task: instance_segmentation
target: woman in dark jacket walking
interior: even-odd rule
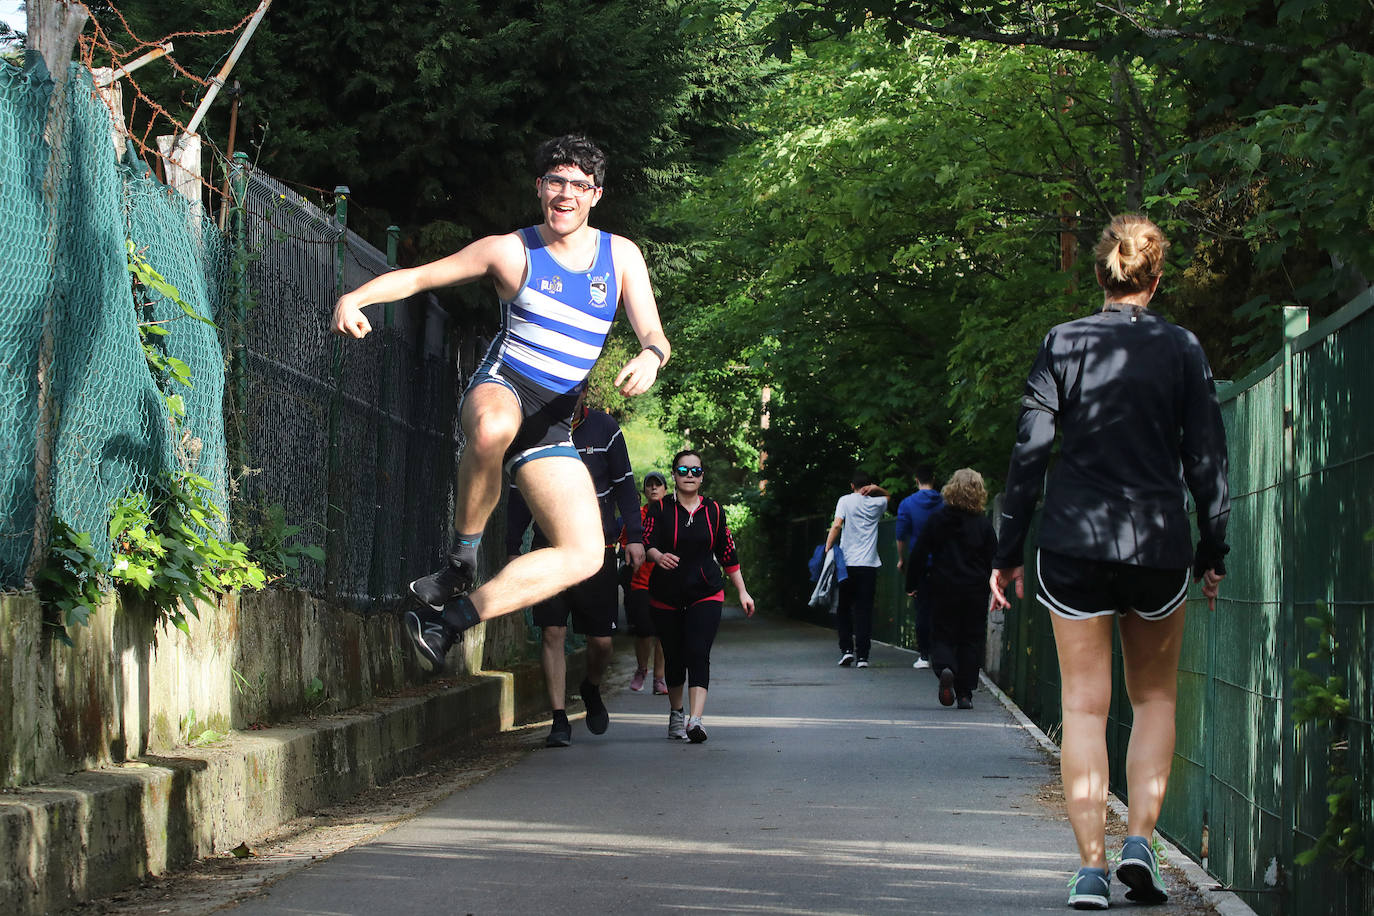
[[[1190,572],[1212,608],[1224,575],[1229,498],[1226,437],[1210,367],[1197,337],[1147,308],[1159,285],[1169,244],[1158,227],[1141,215],[1115,216],[1094,248],[1097,281],[1105,292],[1101,312],[1053,327],[1044,339],[1026,383],[1001,516],[1001,545],[992,582],[994,606],[1007,607],[1006,588],[1024,595],[1024,550],[1033,511],[1058,433],[1060,454],[1046,492],[1035,557],[1038,602],[1048,610],[1059,658],[1062,718],[1061,767],[1067,809],[1082,863],[1070,884],[1069,904],[1080,909],[1107,909],[1111,903],[1105,833],[1109,762],[1106,734],[1113,684],[1113,630],[1119,630],[1124,680],[1133,715],[1124,771],[1129,803],[1126,837],[1116,875],[1128,887],[1127,898],[1140,903],[1161,904],[1168,898],[1151,842],[1173,764],[1178,669]],[[1199,541],[1193,550],[1184,485],[1194,500]]]
[[[981,474],[965,467],[955,472],[941,492],[945,504],[925,525],[915,543],[907,569],[907,593],[928,590],[932,611],[931,669],[939,676],[938,697],[941,705],[972,709],[972,698],[984,652],[990,592],[988,583],[998,542],[990,520],[984,515],[987,494]]]
[[[737,589],[741,608],[751,617],[756,607],[746,588],[721,504],[700,494],[705,469],[699,453],[686,449],[675,456],[672,469],[675,491],[646,516],[643,533],[647,559],[656,564],[649,580],[650,610],[663,649],[670,710],[668,737],[702,743],[708,738],[701,721],[709,685],[710,650],[720,623],[724,597],[724,578],[728,576]],[[683,689],[690,676],[690,713],[684,716]]]

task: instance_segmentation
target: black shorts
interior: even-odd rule
[[[1069,619],[1079,619],[1132,612],[1147,620],[1160,620],[1169,616],[1186,599],[1191,569],[1163,569],[1069,556],[1039,548],[1037,552],[1037,600],[1058,616]]]
[[[533,621],[538,627],[567,627],[570,619],[575,632],[588,637],[610,636],[616,633],[619,614],[618,580],[614,547],[606,547],[602,566],[593,576],[534,606]]]
[[[571,439],[572,419],[582,386],[561,394],[547,389],[500,365],[496,357],[502,340],[498,337],[468,384],[465,394],[480,384],[500,384],[515,395],[522,413],[522,424],[504,457],[504,470],[511,475],[522,465],[534,459],[555,456],[581,458]]]

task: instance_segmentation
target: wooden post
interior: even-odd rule
[[[54,82],[45,121],[44,136],[49,152],[41,188],[49,217],[45,230],[45,250],[49,281],[43,315],[36,374],[37,396],[37,422],[34,467],[35,518],[32,544],[25,572],[25,586],[31,588],[36,575],[47,559],[52,519],[52,475],[58,414],[51,389],[51,367],[55,355],[57,304],[63,292],[57,285],[57,246],[64,214],[61,209],[62,190],[69,177],[60,171],[69,117],[67,69],[77,38],[90,15],[84,6],[63,0],[30,0],[28,7],[28,47],[40,55]]]
[[[203,213],[202,176],[202,159],[201,140],[198,134],[181,134],[177,135],[161,135],[157,137],[157,145],[163,161],[166,182],[170,188],[188,200],[192,205],[192,216],[198,222]]]

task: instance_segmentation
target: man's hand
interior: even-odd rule
[[[347,294],[339,298],[334,310],[332,322],[332,329],[334,333],[360,339],[366,336],[373,329],[369,321],[363,314],[360,308],[354,305],[351,297]]]
[[[613,381],[624,396],[634,396],[648,391],[655,382],[660,366],[658,356],[652,351],[646,349],[627,362]]]
[[[638,570],[645,561],[645,549],[642,543],[629,542],[625,546],[625,553],[629,560],[632,569]]]
[[[988,583],[992,594],[992,610],[1010,608],[1010,603],[1005,594],[1005,589],[1007,585],[1014,583],[1016,597],[1020,599],[1024,598],[1024,567],[1001,570],[994,570]]]

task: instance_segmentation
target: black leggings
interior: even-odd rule
[[[933,590],[931,595],[932,615],[932,644],[929,657],[933,673],[937,675],[946,667],[954,672],[954,688],[957,697],[970,697],[978,683],[978,673],[985,654],[989,593],[984,585],[970,590]]]
[[[679,687],[690,680],[690,687],[709,688],[710,651],[719,627],[723,604],[722,600],[704,600],[680,609],[651,608],[655,630],[663,648],[665,667],[665,681],[670,688]]]

